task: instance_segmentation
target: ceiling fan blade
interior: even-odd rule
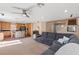
[[[24,10],[23,8],[17,7],[15,6],[12,8]]]
[[[29,18],[30,17],[27,13],[24,15],[27,15],[25,16]]]
[[[18,14],[22,14],[24,13],[13,12],[10,13]]]
[[[4,15],[4,13],[0,13],[3,17]]]
[[[25,10],[28,11],[33,8],[37,6],[33,5],[31,6],[27,9]]]
[[[33,8],[40,6],[44,6],[46,4],[42,3],[37,3],[37,5],[33,5],[31,6],[27,9],[25,10],[28,11]]]
[[[25,15],[29,18],[31,16],[27,15]]]

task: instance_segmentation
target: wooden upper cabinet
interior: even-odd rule
[[[1,24],[2,28],[2,30],[10,30],[11,28],[11,23],[6,22],[2,22]]]
[[[68,21],[68,25],[77,25],[77,20],[75,19],[69,19]]]
[[[16,26],[17,30],[20,29],[21,26],[23,26],[23,24],[17,23]]]
[[[19,29],[20,28],[20,24],[16,24],[16,28]]]

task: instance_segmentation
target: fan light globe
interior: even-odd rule
[[[66,13],[69,11],[67,10],[63,11]]]

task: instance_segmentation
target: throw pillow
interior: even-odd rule
[[[67,42],[71,39],[65,36],[63,36],[63,38],[64,42],[62,43],[69,43]]]
[[[62,44],[69,43],[67,42],[71,39],[65,36],[62,37],[64,38],[59,38],[58,41],[61,45]]]
[[[60,44],[63,44],[64,42],[63,38],[59,38],[58,41]]]

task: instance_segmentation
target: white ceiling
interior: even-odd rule
[[[70,15],[71,14],[73,14],[73,17],[78,17],[79,15],[79,4],[77,3],[45,3],[45,6],[40,7],[42,8],[37,7],[32,9],[31,16],[31,18],[28,18],[18,14],[14,14],[10,12],[22,12],[22,11],[11,7],[17,6],[15,7],[28,8],[33,5],[37,5],[34,3],[15,3],[17,4],[13,3],[0,3],[0,12],[3,13],[1,12],[5,13],[5,16],[1,16],[0,14],[0,20],[3,21],[15,22],[16,24],[16,22],[21,23],[27,23],[35,21],[46,21],[55,20],[68,18]],[[63,11],[68,10],[68,12],[66,13]]]

